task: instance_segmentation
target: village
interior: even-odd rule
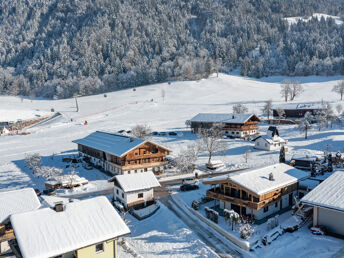
[[[20,116],[20,111],[0,119],[0,257],[199,257],[286,257],[292,255],[299,257],[344,257],[344,154],[343,143],[344,139],[342,103],[334,93],[326,101],[312,93],[317,86],[326,95],[326,88],[333,86],[338,80],[304,82],[304,91],[297,101],[284,102],[278,99],[281,83],[247,80],[237,76],[219,75],[202,81],[167,83],[103,95],[90,96],[51,103],[47,100],[24,101],[23,108],[33,110],[26,116]],[[1,97],[4,104],[3,109],[14,110],[19,106],[14,97]],[[238,85],[249,87],[256,98],[248,99]],[[204,99],[204,92],[211,95]],[[196,88],[203,92],[198,94]]]

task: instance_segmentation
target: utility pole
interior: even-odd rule
[[[76,107],[76,112],[79,112],[78,99],[77,101],[78,95],[74,95]]]

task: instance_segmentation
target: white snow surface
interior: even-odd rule
[[[326,14],[320,13],[314,13],[312,16],[308,17],[289,17],[285,18],[288,22],[289,26],[296,23],[300,20],[304,22],[308,22],[309,21],[313,18],[317,18],[320,21],[323,16],[325,20],[329,18],[335,19],[334,20],[337,25],[341,25],[343,24],[343,20],[340,17]]]
[[[10,110],[6,108],[2,107],[1,109],[0,107],[0,122],[15,122],[20,119],[22,120],[35,119],[52,114],[51,112],[47,111],[43,111],[35,109],[29,109],[25,108],[21,109],[16,109]]]
[[[156,187],[160,187],[160,183],[159,182],[153,173],[154,172],[148,171],[150,172],[145,172],[132,174],[128,174],[118,175],[114,177],[116,181],[117,181],[124,192],[129,192],[141,190],[148,189]]]
[[[301,202],[308,204],[337,210],[344,211],[344,171],[336,171],[323,182],[316,187],[310,192],[301,199]]]
[[[228,179],[257,194],[262,195],[269,192],[282,187],[299,181],[300,180],[310,177],[309,173],[295,168],[286,164],[282,163],[272,165],[263,167],[256,169],[251,169],[243,171],[237,172],[223,176],[215,177],[211,179],[204,179],[203,182],[208,182],[217,181],[223,179]],[[272,172],[274,180],[269,180],[269,174]]]
[[[244,123],[251,118],[254,114],[241,114],[223,113],[199,113],[189,121],[196,122],[211,122],[224,123],[228,123],[243,124]]]
[[[0,192],[0,224],[7,220],[11,215],[24,212],[35,210],[39,208],[41,204],[33,188],[25,188],[23,189],[4,192]]]
[[[65,204],[65,210],[61,212],[57,212],[50,208],[41,209],[25,213],[17,214],[11,216],[11,221],[21,253],[24,258],[54,257],[65,253],[118,237],[124,235],[129,234],[130,230],[113,207],[106,197],[103,196],[76,202]]]

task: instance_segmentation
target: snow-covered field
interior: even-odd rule
[[[200,112],[226,113],[231,112],[233,105],[240,103],[245,104],[251,112],[261,115],[261,109],[267,99],[272,99],[274,104],[283,103],[280,94],[280,83],[286,78],[282,77],[271,77],[258,80],[234,75],[220,74],[218,78],[214,75],[208,79],[196,81],[164,83],[131,89],[100,95],[78,98],[80,111],[76,112],[75,99],[55,100],[36,100],[32,102],[25,99],[22,103],[20,98],[0,96],[1,107],[0,118],[13,114],[9,119],[13,120],[24,117],[21,110],[40,112],[50,112],[51,108],[64,115],[49,123],[29,129],[30,135],[0,136],[0,191],[28,186],[43,189],[43,179],[33,177],[32,173],[25,165],[25,154],[39,152],[43,157],[43,165],[64,168],[66,164],[62,162],[61,157],[76,154],[76,145],[71,141],[85,136],[97,130],[117,131],[122,129],[129,130],[137,124],[147,123],[154,131],[174,131],[180,133],[176,136],[153,136],[152,140],[164,145],[173,150],[175,154],[197,139],[185,125],[185,121]],[[181,255],[202,257],[212,255],[210,249],[202,248],[202,242],[183,224],[162,205],[162,209],[149,219],[135,223],[135,230],[128,241],[145,257],[160,256],[177,256]],[[334,129],[326,128],[319,131],[315,128],[310,131],[308,140],[298,131],[297,127],[284,125],[279,127],[281,137],[288,140],[288,155],[291,156],[297,152],[319,153],[327,149],[331,151],[344,151],[344,130],[337,124]],[[230,168],[246,166],[252,167],[274,163],[278,160],[278,152],[269,152],[254,150],[252,142],[228,139],[228,150],[226,154],[217,155],[214,159],[221,160]],[[305,90],[293,103],[329,101],[334,105],[341,103],[337,94],[331,91],[333,86],[338,83],[340,77],[312,77],[291,78],[301,82]],[[109,178],[96,170],[88,170],[78,167],[79,175],[89,180],[99,180]],[[259,252],[264,257],[281,257],[284,252],[292,253],[291,246],[280,246],[271,253]],[[198,165],[203,165],[207,157],[203,154],[198,161]],[[250,149],[248,164],[245,163],[244,153]],[[268,125],[261,125],[260,132],[264,135]],[[294,256],[297,249],[308,248],[299,244],[295,249]],[[161,91],[164,90],[166,95],[163,102]],[[156,222],[158,218],[163,218],[160,224]],[[307,251],[303,251],[307,256],[312,254]],[[82,125],[86,119],[89,125]],[[323,240],[332,242],[337,240]]]
[[[308,17],[292,17],[284,18],[288,21],[289,25],[295,24],[296,23],[300,20],[304,22],[306,22],[312,19],[312,18],[316,18],[320,21],[323,16],[325,20],[329,18],[335,19],[334,20],[337,25],[341,25],[343,24],[343,20],[340,17],[336,16],[329,15],[320,13],[314,13],[312,16]]]

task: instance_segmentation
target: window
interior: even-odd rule
[[[138,196],[138,198],[143,198],[143,193],[139,193]]]
[[[129,174],[132,172],[128,171],[128,175]]]
[[[136,153],[135,151],[135,155],[138,155],[137,151]]]
[[[278,202],[276,202],[275,205],[275,207],[278,207]]]
[[[257,142],[257,146],[259,146],[259,142]]]
[[[144,168],[144,171],[147,172],[147,168]]]
[[[146,154],[146,151],[142,152],[145,154]]]
[[[122,193],[122,198],[124,198],[124,193]]]
[[[264,213],[268,212],[269,208],[269,206],[265,206],[264,209]]]
[[[130,161],[127,161],[127,164],[130,165]]]
[[[117,195],[119,194],[118,188],[116,191]]]
[[[104,243],[99,243],[101,244],[96,244],[95,249],[96,254],[104,252]]]
[[[137,173],[137,170],[135,170],[135,173]]]

